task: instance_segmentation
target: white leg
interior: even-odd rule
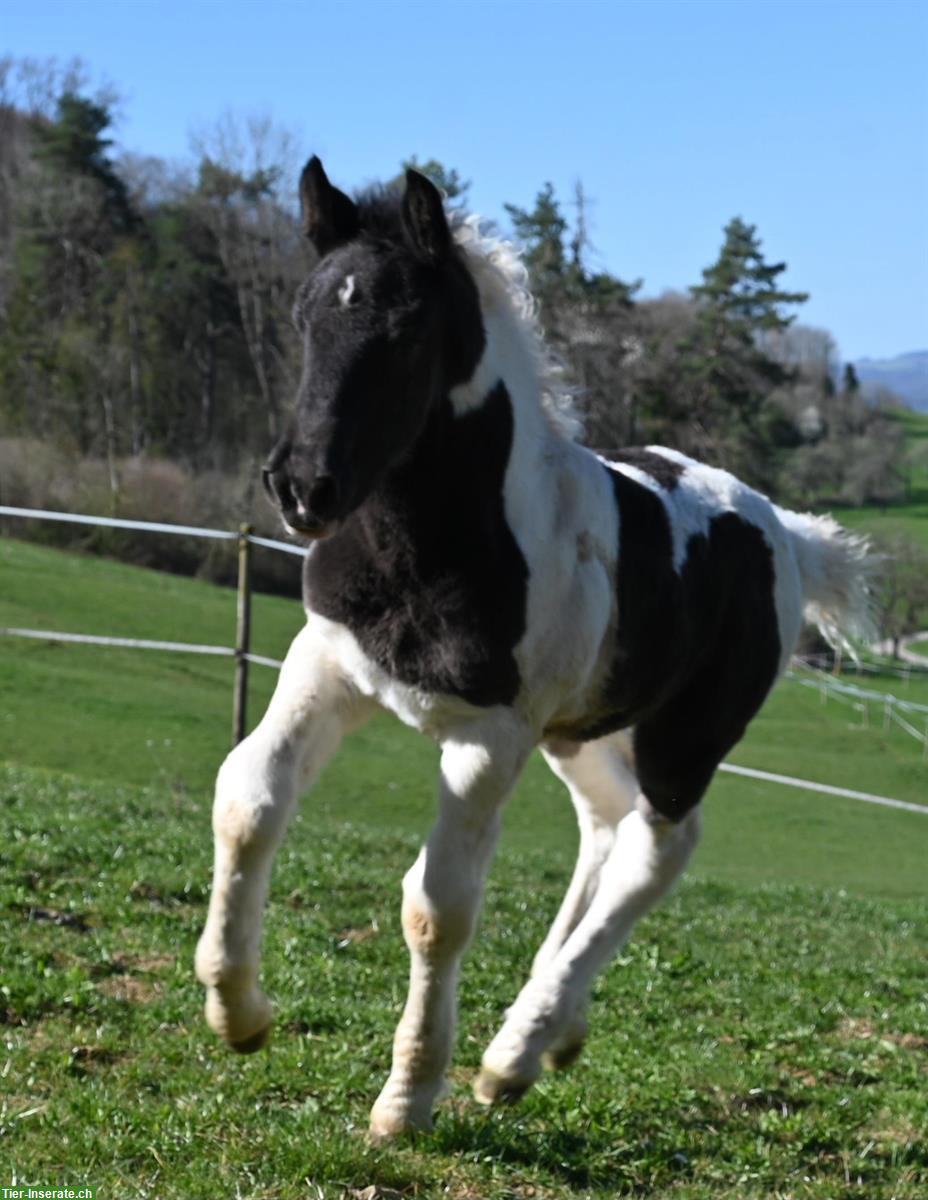
[[[505,1023],[484,1054],[482,1071],[475,1085],[476,1098],[485,1104],[517,1097],[539,1076],[542,1053],[561,1037],[573,1014],[586,996],[597,972],[616,952],[637,922],[671,887],[685,867],[699,835],[699,809],[694,809],[676,825],[658,816],[644,797],[639,795],[635,810],[621,819],[611,851],[601,870],[599,886],[585,914],[548,966],[528,982],[507,1014]]]
[[[596,742],[546,745],[541,749],[550,768],[567,786],[577,815],[580,837],[578,857],[573,876],[561,907],[533,963],[531,975],[539,974],[553,959],[588,908],[599,883],[600,872],[613,846],[619,821],[633,808],[638,787],[618,745],[611,739],[603,739]]]
[[[586,912],[598,888],[601,870],[613,847],[619,822],[634,806],[638,783],[628,765],[619,739],[613,737],[583,744],[552,742],[542,748],[550,769],[567,785],[577,815],[580,837],[577,863],[562,905],[532,964],[531,977],[543,974]],[[579,997],[574,1011],[565,1021],[562,1035],[548,1047],[545,1064],[557,1070],[570,1064],[579,1053],[586,1035],[585,1012],[588,996]]]
[[[258,985],[262,917],[273,856],[282,839],[298,790],[310,785],[321,767],[336,749],[343,732],[363,720],[369,710],[366,703],[354,693],[331,660],[324,639],[325,627],[311,619],[292,643],[267,712],[258,727],[228,755],[218,774],[213,815],[215,846],[214,875],[207,921],[196,951],[196,975],[207,988],[206,1015],[210,1027],[241,1053],[259,1049],[267,1039],[271,1022],[271,1006]]]
[[[431,1129],[432,1109],[444,1087],[444,1074],[450,1059],[456,1014],[456,988],[459,960],[472,935],[480,905],[486,873],[498,833],[500,810],[532,746],[529,734],[508,711],[477,721],[442,741],[439,815],[426,844],[403,882],[402,924],[411,959],[408,999],[394,1038],[392,1071],[371,1112],[371,1133],[378,1138],[394,1135],[410,1128]]]

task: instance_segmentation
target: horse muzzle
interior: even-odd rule
[[[267,495],[277,508],[288,530],[293,533],[312,540],[320,540],[332,534],[338,526],[340,491],[335,476],[324,474],[318,475],[308,484],[297,478],[288,470],[286,462],[276,466],[270,462],[262,468],[262,484]]]

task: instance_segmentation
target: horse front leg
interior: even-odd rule
[[[337,747],[343,732],[367,715],[364,705],[343,678],[325,641],[325,624],[311,619],[291,645],[269,708],[257,728],[228,755],[218,773],[213,812],[214,874],[207,922],[196,949],[196,976],[206,988],[206,1018],[211,1028],[237,1051],[245,1053],[259,1049],[267,1041],[272,1019],[271,1005],[258,985],[262,918],[273,857],[283,837],[298,792],[309,785]]]
[[[410,1129],[431,1129],[433,1107],[444,1088],[445,1071],[450,1061],[456,1015],[456,986],[460,958],[473,934],[489,862],[498,836],[501,807],[517,778],[532,745],[529,733],[509,713],[459,729],[442,741],[441,776],[438,818],[422,851],[403,881],[402,925],[411,960],[408,998],[394,1038],[392,1070],[371,1112],[371,1134],[376,1137],[388,1137]]]

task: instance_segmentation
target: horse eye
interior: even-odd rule
[[[356,306],[359,302],[361,297],[357,287],[354,274],[348,274],[339,287],[337,293],[337,301],[340,307],[347,308]]]

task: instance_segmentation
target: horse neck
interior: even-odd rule
[[[430,418],[404,463],[390,474],[364,507],[362,523],[371,546],[392,542],[396,550],[416,556],[428,543],[454,536],[466,538],[480,537],[481,507],[497,510],[502,492],[506,517],[515,534],[535,523],[540,503],[541,461],[555,437],[543,409],[535,355],[514,313],[484,312],[485,349],[470,381],[453,387],[434,407]],[[468,496],[466,511],[460,511],[464,493]]]

